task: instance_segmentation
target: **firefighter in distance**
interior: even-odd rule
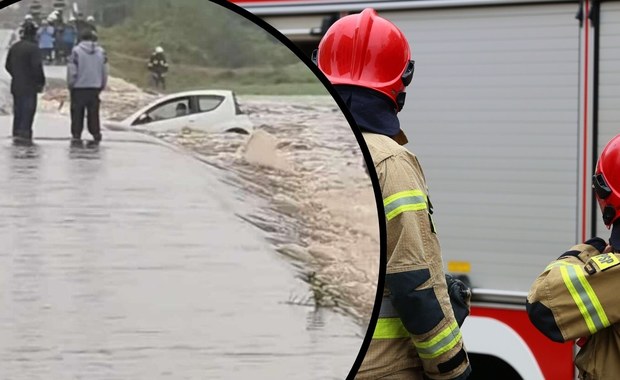
[[[148,69],[151,74],[152,84],[158,89],[166,90],[166,76],[168,72],[169,68],[168,64],[164,50],[161,46],[156,47],[149,60],[148,65]]]

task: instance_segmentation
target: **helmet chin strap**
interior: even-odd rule
[[[610,206],[606,206],[604,210],[603,211],[603,220],[606,225],[610,225],[612,220],[614,219],[616,215],[616,211],[614,207]]]
[[[405,87],[409,86],[411,84],[413,77],[415,66],[415,60],[410,60],[405,68],[405,70],[401,76],[401,80]],[[405,103],[406,97],[406,92],[404,91],[397,95],[396,101],[397,105],[397,112],[400,112],[403,108]]]
[[[406,97],[406,92],[402,92],[398,94],[396,99],[397,105],[397,111],[400,112],[403,108],[405,103]]]

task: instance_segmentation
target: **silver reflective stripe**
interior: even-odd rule
[[[392,318],[399,317],[392,303],[390,298],[388,297],[383,297],[380,310],[379,317],[380,318]]]
[[[576,294],[582,303],[586,312],[584,316],[587,325],[591,321],[594,325],[594,330],[590,329],[592,333],[602,330],[610,325],[599,301],[594,292],[590,288],[590,292],[584,287],[588,285],[587,280],[583,274],[576,272],[582,270],[581,268],[573,265],[563,266],[568,274],[568,279],[574,288]],[[575,299],[575,294],[571,293],[571,294]]]
[[[422,358],[429,359],[437,357],[450,350],[458,344],[462,337],[456,321],[453,321],[451,324],[442,330],[430,340],[426,341],[417,341],[414,337],[414,344],[418,352],[418,355]]]
[[[426,204],[426,200],[424,196],[406,196],[408,197],[399,198],[384,206],[385,213],[388,214],[393,211],[399,207],[407,205]]]

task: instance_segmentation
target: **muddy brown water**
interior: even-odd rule
[[[180,145],[200,155],[201,159],[233,175],[227,176],[227,182],[265,201],[264,206],[257,211],[245,214],[244,218],[267,232],[276,250],[291,260],[304,280],[311,284],[310,301],[325,306],[333,306],[355,317],[361,324],[365,324],[372,310],[378,273],[379,236],[376,205],[372,188],[358,143],[334,101],[328,97],[242,97],[240,101],[257,129],[249,137],[226,134],[203,134],[188,131],[180,134],[158,134],[160,138]]]
[[[253,214],[243,213],[240,217],[266,231],[276,250],[290,260],[301,277],[311,285],[311,293],[294,297],[294,302],[332,306],[354,317],[360,325],[365,325],[371,312],[378,274],[379,231],[375,198],[358,143],[348,124],[335,103],[329,96],[302,96],[280,97],[249,96],[239,97],[242,109],[248,114],[256,129],[250,136],[227,133],[209,134],[186,130],[181,133],[161,133],[152,135],[162,140],[183,148],[201,161],[221,170],[226,182],[244,192],[247,196],[263,201],[263,209]],[[103,114],[110,120],[120,120],[152,101],[154,96],[120,80],[112,79],[110,87],[103,96]],[[42,109],[56,112],[60,103],[61,112],[67,113],[66,90],[53,89],[43,96]]]

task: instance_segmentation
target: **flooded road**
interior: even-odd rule
[[[118,132],[106,132],[101,146],[71,146],[68,140],[69,124],[65,116],[40,113],[36,120],[34,146],[15,146],[10,139],[11,116],[0,116],[0,238],[3,243],[0,252],[0,372],[5,379],[285,379],[344,379],[357,354],[365,329],[348,316],[322,308],[298,305],[308,293],[308,285],[297,277],[286,258],[278,255],[265,232],[239,216],[264,214],[265,201],[249,195],[220,171],[149,136]]]
[[[216,134],[185,130],[180,133],[158,133],[150,135],[180,148],[202,162],[218,169],[225,182],[241,191],[246,199],[251,199],[261,206],[256,210],[242,210],[239,217],[263,230],[274,249],[292,263],[300,277],[310,285],[310,292],[292,297],[295,303],[328,306],[352,316],[360,326],[367,326],[374,301],[379,269],[379,225],[375,198],[358,143],[347,122],[332,98],[327,96],[238,96],[241,109],[247,113],[255,128],[251,136],[226,133]],[[104,119],[121,120],[151,102],[155,96],[117,78],[111,78],[110,84],[102,96],[102,112]],[[40,107],[42,111],[68,114],[67,91],[63,88],[51,88],[43,95]]]
[[[0,237],[4,243],[0,259],[0,370],[7,379],[60,378],[109,379],[167,378],[182,379],[220,378],[344,378],[361,343],[360,329],[346,317],[324,310],[286,304],[294,292],[305,292],[303,283],[295,279],[287,263],[275,255],[258,230],[236,218],[234,212],[253,207],[198,161],[130,134],[108,133],[106,143],[98,147],[71,147],[67,140],[39,140],[34,147],[15,146],[5,138],[0,146]],[[53,128],[50,138],[67,126],[64,120],[40,116],[38,123]],[[4,116],[0,121],[4,126],[8,121]]]

